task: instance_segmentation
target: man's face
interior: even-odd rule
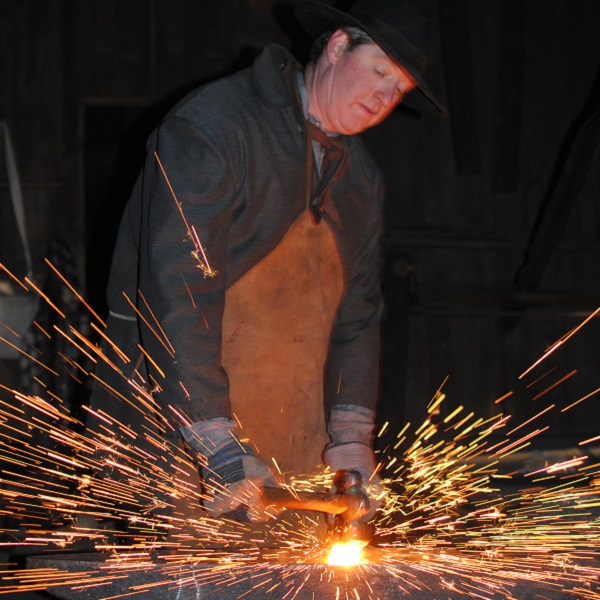
[[[347,135],[357,134],[382,122],[402,100],[403,96],[415,87],[415,83],[409,74],[389,58],[379,46],[373,43],[363,44],[351,51],[347,49],[347,34],[339,30],[332,37],[326,50],[326,56],[329,63],[317,90],[318,104],[322,125],[324,129]]]

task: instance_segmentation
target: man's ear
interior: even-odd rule
[[[349,35],[340,28],[333,33],[328,42],[326,49],[327,61],[334,65],[345,51],[349,43]]]

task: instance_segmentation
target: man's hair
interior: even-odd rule
[[[349,37],[348,51],[352,51],[361,45],[375,42],[366,32],[359,28],[351,26],[345,26],[341,28]],[[328,30],[320,34],[313,42],[310,52],[310,61],[316,63],[323,53],[332,35],[337,29],[335,30]]]

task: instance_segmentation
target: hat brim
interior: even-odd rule
[[[447,114],[445,107],[435,96],[425,81],[418,67],[378,33],[370,27],[351,15],[328,5],[317,2],[304,2],[295,6],[295,14],[298,21],[311,37],[316,37],[325,31],[338,29],[344,26],[351,26],[359,28],[369,35],[384,51],[392,60],[408,72],[416,83],[415,89],[405,96],[402,103],[418,110],[433,111],[443,115]]]

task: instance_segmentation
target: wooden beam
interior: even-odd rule
[[[576,133],[564,164],[560,165],[560,173],[555,185],[550,191],[546,200],[543,204],[539,218],[530,241],[526,257],[515,278],[515,283],[518,288],[529,290],[535,289],[541,281],[555,249],[563,235],[573,208],[588,179],[590,171],[598,157],[598,150],[600,146],[600,106],[585,120]]]
[[[509,194],[517,192],[521,137],[520,139],[525,65],[526,27],[526,3],[521,0],[503,0],[496,4],[497,16],[496,21],[497,47],[498,63],[496,69],[497,76],[493,118],[491,179],[490,184],[492,192]]]
[[[482,170],[477,107],[475,92],[468,10],[469,0],[455,0],[451,2],[440,2],[439,6],[445,79],[448,99],[447,99],[454,151],[454,161],[457,174],[463,176],[480,174]]]
[[[517,291],[528,293],[535,291],[542,279],[554,252],[563,235],[568,223],[570,215],[600,156],[600,105],[597,100],[600,95],[600,70],[599,70],[586,108],[574,123],[563,144],[546,197],[542,203],[537,222],[533,230],[523,262],[516,273],[513,282]],[[520,320],[520,315],[499,319],[499,330],[505,334],[513,331]]]

